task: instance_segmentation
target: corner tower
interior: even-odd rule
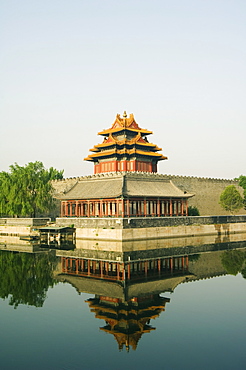
[[[97,133],[105,137],[101,144],[95,145],[90,151],[94,153],[87,156],[85,160],[94,162],[94,174],[109,172],[124,172],[128,171],[133,172],[137,171],[142,172],[157,172],[157,165],[158,161],[168,159],[157,151],[163,150],[156,145],[149,142],[147,138],[153,132],[140,128],[136,122],[133,114],[130,114],[128,118],[126,112],[124,112],[122,119],[119,114],[116,115],[116,119],[110,128]]]

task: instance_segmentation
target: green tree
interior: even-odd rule
[[[189,206],[188,209],[188,215],[191,216],[200,216],[200,213],[197,207],[195,206]]]
[[[48,170],[44,168],[42,162],[37,161],[35,162],[31,162],[24,166],[25,167],[20,166],[16,163],[10,166],[10,172],[0,172],[0,209],[1,215],[4,214],[14,216],[30,216],[35,217],[37,212],[49,212],[54,206],[54,201],[52,195],[53,187],[52,189],[51,180],[59,179],[63,178],[63,171],[58,171],[52,167]]]
[[[221,194],[219,204],[227,211],[228,211],[233,214],[241,208],[243,207],[243,199],[239,192],[234,185],[228,185]]]
[[[244,198],[243,201],[244,209],[246,209],[246,176],[241,175],[238,179],[235,179],[239,181],[239,186],[241,186],[244,190],[243,194]]]

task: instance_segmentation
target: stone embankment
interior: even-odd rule
[[[124,241],[131,240],[140,240],[162,238],[168,238],[207,235],[227,235],[237,233],[246,233],[246,215],[239,216],[204,216],[174,217],[152,217],[140,218],[142,217],[131,218],[57,218],[56,222],[57,226],[69,226],[73,225],[76,229],[76,239],[105,240],[120,240]]]
[[[114,218],[56,218],[56,227],[74,226],[76,229],[76,239],[101,240],[119,240],[123,241],[134,240],[148,240],[155,239],[184,237],[209,235],[226,236],[238,233],[246,233],[246,214],[239,216],[199,216],[177,217],[156,217]],[[47,225],[50,221],[50,218],[34,219],[29,218],[21,219],[0,219],[0,235],[19,236],[30,235],[38,231],[38,227]]]
[[[46,224],[52,220],[49,218],[0,218],[0,235],[5,236],[16,236],[31,235],[35,229],[36,228],[38,227],[48,225]]]

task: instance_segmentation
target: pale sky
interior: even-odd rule
[[[41,0],[0,0],[0,122],[1,134],[0,157],[0,171],[8,171],[10,165],[16,162],[21,165],[40,160],[47,169],[52,166],[63,171],[66,178],[93,174],[93,163],[82,160],[89,154],[89,149],[103,140],[97,133],[111,126],[117,113],[133,113],[140,127],[154,131],[148,139],[162,148],[162,154],[169,158],[159,163],[159,173],[168,174],[231,179],[246,172],[246,0]]]

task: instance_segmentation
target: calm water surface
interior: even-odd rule
[[[0,307],[1,369],[147,369],[151,368],[172,369],[246,369],[246,318],[246,275],[245,271],[246,243],[240,243],[224,243],[198,248],[199,253],[194,253],[194,248],[177,247],[173,250],[160,248],[158,252],[145,251],[105,254],[99,258],[99,254],[88,250],[54,250],[31,247],[29,251],[23,252],[27,247],[4,247],[0,252]]]

